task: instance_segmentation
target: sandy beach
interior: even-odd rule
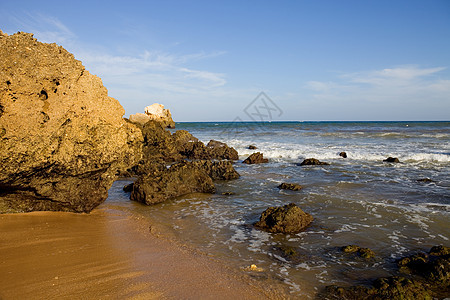
[[[89,214],[81,214],[50,212],[37,212],[26,214],[8,214],[0,216],[0,299],[66,299],[70,298],[87,299],[277,299],[286,298],[282,291],[264,282],[255,280],[241,271],[229,269],[213,259],[186,247],[178,245],[165,238],[150,232],[152,227],[148,221],[121,211],[108,208],[100,208]]]

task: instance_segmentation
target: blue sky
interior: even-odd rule
[[[273,116],[273,120],[450,120],[450,0],[413,1],[260,1],[117,1],[16,1],[3,1],[0,7],[0,29],[10,35],[18,31],[33,32],[39,41],[58,43],[74,54],[90,72],[101,77],[111,96],[119,100],[128,115],[144,111],[144,107],[156,102],[161,103],[171,110],[175,121],[231,121],[236,118],[249,119],[243,110],[263,91],[282,111],[281,115]]]

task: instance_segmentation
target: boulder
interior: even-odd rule
[[[305,212],[293,203],[280,207],[270,207],[263,212],[261,216],[259,221],[255,225],[255,226],[266,231],[273,233],[298,233],[304,229],[313,221],[313,217],[309,214]]]
[[[253,145],[249,145],[248,148],[250,150],[254,150],[259,149],[257,147]]]
[[[309,165],[329,165],[329,163],[319,161],[318,159],[313,158],[309,158],[304,160],[302,161],[304,162],[300,163],[300,166]]]
[[[177,197],[192,193],[215,193],[215,187],[211,179],[206,173],[206,172],[194,164],[184,161],[173,165],[168,169],[139,177],[135,182],[130,197],[131,200],[140,202],[149,205],[160,203]]]
[[[279,189],[285,189],[294,191],[298,191],[302,189],[303,187],[301,185],[293,183],[283,183],[278,186]]]
[[[136,164],[140,160],[143,137],[139,128],[123,119],[125,111],[118,101],[110,97],[100,78],[89,73],[80,61],[76,60],[73,55],[60,46],[38,42],[31,34],[20,32],[10,36],[0,35],[0,212],[24,212],[39,210],[89,212],[107,198],[108,190],[114,181],[117,170],[124,169]]]
[[[347,156],[346,152],[341,152],[340,151],[339,156],[343,158],[347,158]]]
[[[129,119],[131,122],[142,126],[149,121],[153,120],[161,124],[162,127],[166,128],[175,128],[175,123],[173,120],[169,109],[164,109],[164,105],[156,103],[152,104],[152,105],[145,107],[145,113],[137,113],[133,115],[130,115]]]
[[[243,163],[248,164],[255,164],[264,163],[268,163],[268,159],[264,158],[263,159],[263,154],[259,152],[257,152],[250,155],[250,156],[243,161]]]
[[[211,157],[214,159],[221,159],[238,160],[239,158],[238,153],[234,148],[230,147],[225,143],[213,140],[210,140],[206,147],[207,147]]]
[[[239,173],[235,169],[230,161],[218,161],[202,160],[192,162],[192,164],[198,167],[203,170],[214,180],[227,180],[236,179],[240,177]]]
[[[131,122],[142,126],[146,123],[151,120],[150,116],[146,115],[148,114],[141,113],[138,113],[130,115],[129,120]]]
[[[391,157],[386,158],[388,159],[383,160],[383,162],[396,163],[400,163],[399,159],[397,158]]]
[[[175,128],[175,123],[172,119],[172,117],[169,109],[164,109],[164,105],[156,103],[152,104],[152,105],[145,107],[145,114],[149,116],[151,120],[154,120],[162,123],[164,127],[173,128]]]

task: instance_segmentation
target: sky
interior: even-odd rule
[[[375,0],[271,1],[171,1],[44,1],[0,0],[0,29],[10,35],[19,31],[32,32],[39,41],[59,44],[75,55],[91,73],[101,78],[111,97],[118,99],[126,111],[125,116],[144,111],[145,107],[154,103],[161,103],[171,110],[174,121],[231,121],[235,120],[296,121],[406,120],[450,120],[450,0],[395,1]]]

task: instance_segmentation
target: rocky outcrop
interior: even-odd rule
[[[164,127],[171,128],[175,128],[175,123],[173,120],[169,109],[164,109],[164,105],[155,103],[145,108],[145,113],[138,113],[130,116],[129,120],[134,123],[138,124],[142,126],[149,121],[152,120],[159,122]]]
[[[391,157],[386,158],[388,159],[383,160],[383,162],[396,163],[400,163],[399,159],[397,158]]]
[[[297,191],[301,190],[303,187],[301,185],[293,183],[283,183],[278,186],[279,189],[284,189],[288,190]]]
[[[137,127],[123,119],[124,110],[117,100],[110,98],[100,78],[90,74],[75,57],[59,45],[41,43],[34,39],[32,34],[19,33],[9,36],[0,34],[0,212],[11,212],[41,210],[53,210],[83,212],[88,212],[106,199],[108,190],[115,178],[116,171],[136,164],[140,158],[142,138],[141,132]]]
[[[329,165],[329,163],[319,161],[318,159],[313,158],[309,158],[304,160],[302,161],[304,162],[300,163],[300,166],[311,165]]]
[[[250,145],[249,144],[248,149],[253,150],[259,149],[254,145]]]
[[[215,193],[215,187],[211,179],[204,170],[203,170],[194,163],[184,161],[173,165],[169,169],[157,171],[153,173],[144,175],[138,178],[134,184],[130,197],[131,200],[140,202],[149,205],[160,203],[177,197],[192,193]]]
[[[251,154],[250,156],[243,161],[243,163],[248,164],[253,164],[268,163],[268,159],[264,158],[262,153],[258,152]]]
[[[211,144],[211,142],[206,146],[191,134],[184,130],[179,130],[172,134],[161,126],[161,123],[154,121],[148,121],[142,128],[142,132],[144,137],[143,152],[143,158],[147,161],[162,160],[166,162],[172,162],[179,161],[183,159],[197,159],[238,160],[238,153],[234,148],[228,147],[225,143],[217,142]]]
[[[293,203],[280,207],[270,207],[263,212],[261,216],[259,221],[255,225],[255,226],[266,231],[273,233],[298,233],[304,229],[313,221],[313,217],[309,214],[305,212]]]
[[[435,246],[427,253],[421,253],[400,259],[398,262],[400,273],[406,273],[406,275],[388,277],[376,279],[373,283],[371,287],[361,286],[340,287],[336,286],[329,286],[319,295],[318,299],[442,299],[450,297],[450,248],[443,246]]]

